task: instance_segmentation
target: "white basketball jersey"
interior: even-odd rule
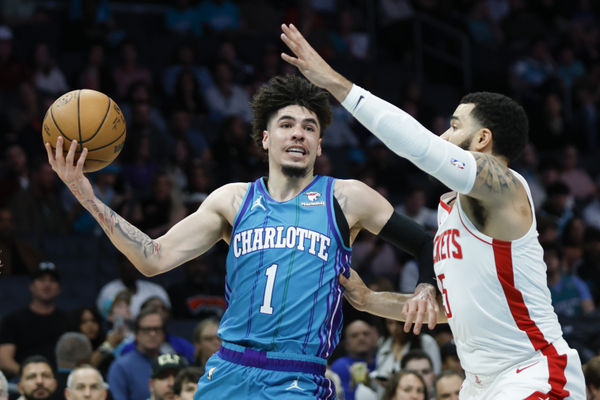
[[[551,303],[551,296],[547,285],[546,266],[543,260],[543,250],[537,238],[535,216],[528,232],[518,240],[504,241],[494,239],[479,232],[467,217],[461,207],[459,194],[451,208],[447,203],[451,198],[447,195],[442,196],[438,210],[438,229],[434,244],[434,266],[438,286],[443,298],[446,314],[456,342],[457,350],[463,368],[469,373],[485,375],[494,374],[531,357],[539,350],[545,354],[553,351],[552,343],[562,337],[562,331]],[[534,209],[528,185],[522,176],[513,171],[525,187],[533,211]]]

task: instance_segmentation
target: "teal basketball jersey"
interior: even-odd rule
[[[219,327],[219,335],[223,341],[263,351],[313,356],[325,359],[329,357],[338,343],[342,327],[342,304],[343,288],[338,281],[339,274],[349,275],[351,248],[344,246],[335,218],[333,191],[334,178],[323,176],[315,176],[312,182],[293,199],[283,202],[276,201],[269,195],[263,177],[250,184],[242,204],[234,221],[227,261],[226,284],[226,299],[228,306]]]

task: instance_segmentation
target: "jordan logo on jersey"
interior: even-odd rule
[[[261,194],[254,202],[252,206],[251,205],[251,210],[252,210],[257,207],[259,207],[266,211],[266,209],[262,203],[263,196]]]
[[[436,236],[434,242],[434,263],[448,258],[459,259],[463,259],[462,249],[458,240],[460,233],[457,229],[449,229]]]

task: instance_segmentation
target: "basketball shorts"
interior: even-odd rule
[[[489,400],[556,400],[560,399],[577,400],[586,400],[585,384],[581,362],[576,350],[570,349],[564,339],[560,339],[542,350],[537,352],[535,356],[497,374],[488,376],[477,375],[466,373],[466,377],[460,392],[460,400],[467,400],[484,399]]]
[[[324,376],[326,365],[326,360],[320,358],[302,355],[283,353],[259,351],[230,343],[223,342],[221,349],[209,359],[205,367],[205,374],[200,378],[194,400],[210,400],[225,399],[229,400],[244,399],[263,399],[267,400],[298,399],[335,399],[335,391],[333,383]]]

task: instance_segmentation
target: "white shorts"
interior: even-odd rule
[[[580,359],[576,350],[570,349],[564,339],[560,339],[541,351],[537,352],[535,356],[495,375],[484,376],[467,373],[459,397],[462,400],[535,400],[545,399],[552,400],[564,399],[573,400],[586,400],[585,383]]]

